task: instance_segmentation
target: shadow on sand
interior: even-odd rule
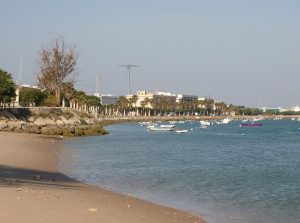
[[[84,189],[85,186],[79,182],[65,175],[58,172],[53,172],[39,171],[28,169],[19,168],[1,165],[0,166],[0,187],[14,187],[18,186],[41,187],[48,187],[66,189]]]

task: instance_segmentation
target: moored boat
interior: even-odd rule
[[[174,131],[174,127],[167,127],[156,126],[148,128],[149,131]]]
[[[207,126],[212,125],[212,123],[208,121],[200,120],[202,121],[199,121],[201,125],[203,125]]]

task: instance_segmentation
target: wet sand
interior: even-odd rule
[[[59,172],[57,168],[58,164],[58,154],[61,144],[60,140],[33,135],[6,133],[0,132],[0,195],[1,199],[0,206],[0,214],[1,222],[19,223],[75,223],[79,222],[94,223],[143,223],[169,223],[173,222],[182,223],[203,223],[204,221],[195,215],[142,200],[85,184],[74,180]]]

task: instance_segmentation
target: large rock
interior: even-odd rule
[[[56,121],[56,125],[62,127],[60,126],[64,126],[65,123],[63,123],[65,122],[59,119],[57,120]]]
[[[65,124],[67,124],[68,120],[67,118],[63,116],[59,116],[59,119]]]
[[[55,126],[56,125],[56,121],[52,119],[48,118],[45,118],[44,120],[47,125],[50,126]]]
[[[83,136],[84,135],[85,127],[83,126],[76,126],[75,129],[75,135],[78,136]]]
[[[23,122],[21,121],[7,121],[8,129],[12,130],[13,131],[17,131],[21,130]]]
[[[41,127],[43,127],[47,125],[47,124],[44,119],[45,118],[38,117],[37,120],[36,118],[34,122],[33,122],[36,126]]]
[[[8,111],[10,110],[4,110],[0,111],[0,118],[5,119],[12,120],[16,120],[16,117],[10,112]]]
[[[0,120],[0,130],[2,130],[8,127],[8,125],[6,121],[4,120]]]
[[[62,128],[58,127],[50,126],[46,126],[42,128],[41,129],[41,133],[47,135],[62,135],[63,133],[63,132]]]
[[[40,134],[41,132],[41,131],[38,126],[37,126],[33,124],[25,124],[27,125],[23,125],[22,128],[22,132],[27,133]]]
[[[64,137],[65,136],[74,136],[75,132],[75,130],[74,126],[67,126],[69,127],[65,127],[62,129]]]
[[[35,121],[34,117],[33,116],[29,116],[27,119],[27,122],[31,122],[31,123]]]
[[[73,117],[66,121],[68,122],[65,124],[70,125],[77,125],[81,124],[80,118],[78,117],[73,116],[75,117]]]

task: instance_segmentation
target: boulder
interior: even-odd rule
[[[44,123],[45,121],[46,125],[51,126],[55,126],[56,125],[56,121],[52,119],[48,118],[44,118]]]
[[[24,122],[17,121],[7,121],[8,128],[11,130],[17,131],[22,129],[21,128],[23,123]]]
[[[75,130],[74,126],[68,126],[63,128],[62,129],[64,137],[65,136],[74,136]]]
[[[63,131],[62,128],[58,127],[50,126],[46,126],[42,128],[41,129],[41,133],[47,135],[62,135]]]
[[[0,112],[0,117],[4,118],[5,119],[12,120],[16,120],[16,118],[12,113],[7,110],[4,110]]]
[[[4,120],[0,120],[0,130],[7,128],[8,126],[7,122]]]
[[[68,120],[67,118],[63,116],[59,116],[59,119],[65,124],[67,124]]]
[[[29,116],[27,119],[27,122],[34,122],[35,120],[33,116]]]
[[[75,129],[75,135],[78,136],[83,136],[84,134],[85,129],[81,126],[76,126]]]
[[[57,121],[56,119],[56,125],[59,126],[63,126],[65,124],[62,120],[58,119]]]
[[[36,126],[41,127],[43,127],[47,125],[44,119],[40,117],[36,118],[38,119],[34,119],[36,120],[33,122]]]
[[[38,126],[31,124],[25,124],[27,125],[23,125],[22,128],[22,132],[27,133],[40,134],[41,132],[41,131]]]

